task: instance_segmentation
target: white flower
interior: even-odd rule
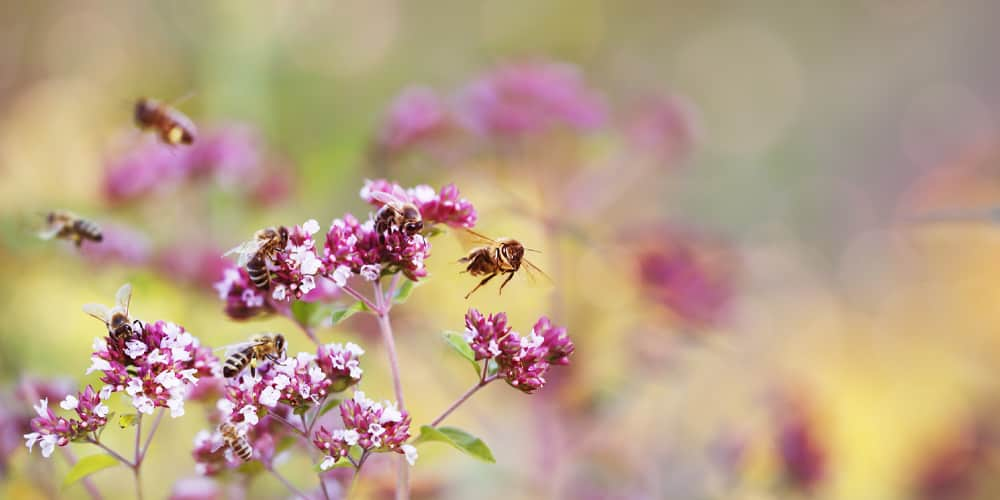
[[[413,466],[418,457],[418,453],[416,448],[412,445],[408,444],[403,444],[401,448],[409,465]]]
[[[109,411],[109,407],[103,404],[99,403],[94,408],[94,413],[99,417],[104,418],[108,415]]]
[[[403,418],[401,413],[398,409],[398,405],[394,403],[390,405],[387,403],[384,410],[381,415],[379,421],[381,423],[394,422],[400,422]]]
[[[146,361],[150,364],[166,364],[169,358],[161,350],[157,348],[152,351],[147,357]]]
[[[309,219],[302,225],[302,229],[307,233],[311,235],[317,233],[320,229],[318,222],[314,219]]]
[[[309,398],[310,394],[311,394],[311,390],[309,385],[305,383],[300,383],[299,388],[299,392],[300,396],[304,399]]]
[[[194,438],[194,446],[197,447],[201,446],[212,438],[212,433],[204,429],[203,429],[198,432]]]
[[[38,440],[41,436],[41,434],[37,432],[33,432],[28,434],[24,434],[23,437],[26,441],[25,446],[29,449],[29,453],[33,451],[33,447]]]
[[[368,427],[368,431],[373,438],[378,437],[385,433],[384,427],[378,423],[372,422]]]
[[[381,271],[381,267],[378,263],[361,266],[360,273],[363,278],[368,281],[374,281],[378,280]]]
[[[326,456],[324,460],[321,462],[320,467],[321,470],[326,471],[333,467],[337,460],[331,456]]]
[[[176,418],[185,415],[184,400],[181,398],[175,398],[168,400],[167,405],[170,410],[170,414],[171,418]]]
[[[140,341],[136,340],[129,340],[126,344],[125,352],[130,358],[135,359],[144,354],[147,350],[146,344]]]
[[[366,410],[374,406],[378,406],[378,404],[371,400],[367,398],[363,391],[355,391],[353,398],[354,402],[358,404],[361,409]]]
[[[357,444],[360,438],[360,434],[354,429],[349,429],[344,431],[343,432],[342,437],[347,445],[352,446]]]
[[[96,356],[91,356],[92,364],[86,371],[85,374],[88,375],[93,372],[98,370],[102,371],[111,370],[111,366],[109,362]]]
[[[178,362],[183,362],[191,360],[191,352],[183,347],[171,347],[171,356],[173,361]]]
[[[314,275],[322,267],[322,263],[311,249],[300,252],[295,259],[299,264],[299,269],[303,274]]]
[[[365,352],[361,347],[356,344],[352,342],[347,342],[344,348],[347,351],[352,353],[356,357],[362,356]]]
[[[216,405],[217,409],[226,417],[230,416],[234,410],[234,403],[226,399],[220,399]]]
[[[280,391],[271,386],[268,386],[261,391],[259,402],[264,405],[272,408],[276,406],[280,397],[281,393]]]
[[[161,385],[165,389],[169,391],[183,384],[181,379],[172,371],[165,371],[155,377],[154,381]]]
[[[194,367],[190,369],[181,370],[180,374],[181,378],[188,381],[189,383],[193,384],[197,383],[198,379],[193,375],[198,372]]]
[[[107,400],[110,396],[113,391],[114,391],[114,387],[109,385],[105,385],[99,392],[99,398],[102,400]]]
[[[285,299],[286,295],[286,288],[284,285],[280,285],[274,288],[272,293],[272,297],[276,300],[281,301]]]
[[[325,373],[323,371],[319,366],[315,365],[310,365],[309,372],[309,378],[311,383],[316,383],[320,381],[325,377]]]
[[[427,185],[419,185],[408,190],[408,194],[416,201],[422,204],[432,201],[437,195],[434,189]]]
[[[470,328],[466,328],[463,334],[463,338],[467,343],[471,343],[475,338],[477,334],[478,333],[474,330]]]
[[[138,412],[148,414],[152,414],[154,410],[154,402],[149,398],[143,395],[133,397],[132,401],[132,405],[136,408]]]
[[[107,343],[105,339],[99,337],[95,337],[92,345],[92,349],[94,352],[107,351]]]
[[[347,283],[347,281],[351,274],[350,268],[342,265],[337,267],[335,271],[332,273],[331,278],[339,287],[344,287]]]
[[[363,373],[363,371],[360,367],[359,361],[357,359],[353,359],[348,361],[346,366],[349,370],[350,377],[354,379],[360,379]]]
[[[286,375],[282,373],[274,377],[272,381],[276,389],[280,391],[287,387],[291,382],[290,378]]]
[[[241,298],[244,303],[247,307],[259,307],[263,305],[264,301],[263,295],[259,295],[254,291],[250,289],[245,289],[242,293]]]
[[[533,330],[530,335],[526,337],[522,337],[521,342],[521,346],[524,348],[536,348],[542,345],[544,341],[544,337],[537,335]]]
[[[134,377],[130,378],[128,384],[126,388],[126,393],[131,396],[135,396],[143,391],[143,384],[140,378]]]
[[[488,352],[494,356],[499,356],[502,352],[499,347],[496,339],[491,339],[488,348]]]
[[[314,276],[310,275],[305,275],[302,279],[299,285],[299,290],[303,295],[307,294],[316,288],[315,280]]]
[[[244,422],[251,426],[256,425],[259,421],[256,407],[252,405],[244,406],[240,411],[244,418]]]
[[[48,402],[47,398],[40,399],[39,405],[33,405],[34,409],[39,416],[43,418],[47,418],[48,416],[47,408]]]
[[[23,435],[26,441],[26,446],[29,450],[29,452],[33,452],[33,447],[36,442],[40,442],[42,455],[47,458],[51,455],[58,440],[58,436],[51,434],[42,435],[42,434],[36,432]]]
[[[66,410],[74,410],[78,407],[79,401],[75,396],[71,395],[67,395],[65,399],[60,403],[60,407]]]
[[[213,285],[214,288],[218,291],[220,299],[225,300],[227,297],[234,283],[240,279],[240,274],[237,268],[229,268],[224,271],[223,279]]]

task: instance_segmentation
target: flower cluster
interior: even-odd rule
[[[392,154],[449,133],[454,125],[450,113],[442,99],[433,90],[423,87],[412,87],[406,89],[394,100],[386,114],[382,127],[377,138],[377,146],[381,152]]]
[[[473,228],[477,220],[478,216],[473,205],[467,200],[461,197],[458,189],[452,184],[446,185],[438,192],[426,185],[419,185],[413,188],[405,189],[398,184],[382,179],[366,180],[360,192],[361,198],[371,204],[379,207],[383,204],[371,196],[373,192],[386,192],[405,202],[413,203],[420,212],[425,224],[444,224],[456,228]]]
[[[587,130],[601,126],[607,117],[603,101],[586,87],[576,68],[566,64],[527,62],[500,67],[469,85],[460,95],[460,113],[467,127],[482,135],[493,137],[512,137],[541,132],[558,127],[565,127]]]
[[[225,301],[225,313],[231,318],[240,320],[251,318],[260,314],[268,313],[273,311],[273,307],[266,299],[266,291],[257,288],[253,283],[244,267],[239,267],[234,264],[223,271],[222,279],[214,284],[220,298]]]
[[[415,447],[405,443],[409,438],[410,417],[406,411],[400,411],[395,403],[387,401],[379,403],[367,398],[363,392],[356,391],[353,398],[342,403],[339,408],[344,428],[331,431],[321,426],[314,436],[313,444],[326,455],[320,466],[325,470],[333,466],[338,460],[347,456],[352,446],[357,446],[364,452],[374,451],[379,452],[385,451],[403,454],[412,466],[418,456]]]
[[[318,223],[314,220],[308,220],[302,225],[297,225],[288,231],[288,240],[284,249],[278,252],[273,261],[267,262],[271,280],[270,291],[272,299],[279,301],[288,301],[292,299],[299,299],[316,288],[316,277],[323,274],[323,264],[316,252],[316,247],[312,235],[318,232],[320,228]]]
[[[564,328],[554,326],[547,317],[539,318],[528,336],[522,336],[513,331],[507,324],[506,314],[502,313],[484,315],[475,309],[469,309],[465,318],[466,325],[464,338],[475,354],[476,360],[494,360],[497,365],[497,376],[504,379],[510,385],[526,393],[533,393],[545,384],[545,375],[551,365],[569,365],[569,356],[574,352],[574,346]]]
[[[109,336],[95,339],[93,346],[92,365],[86,372],[102,371],[101,381],[108,385],[102,391],[118,392],[123,391],[127,394],[133,406],[141,413],[152,414],[155,407],[169,408],[171,416],[175,418],[184,414],[184,400],[187,392],[201,377],[218,375],[219,367],[218,362],[209,349],[200,346],[198,339],[179,326],[169,322],[144,323],[141,329],[137,328],[134,335],[123,338]]]
[[[401,231],[390,231],[380,239],[375,230],[373,221],[369,220],[362,224],[352,215],[346,214],[343,219],[334,219],[327,234],[323,260],[326,268],[332,270],[328,276],[340,286],[344,286],[348,278],[353,274],[359,274],[368,280],[373,281],[383,274],[401,272],[408,278],[415,281],[427,275],[424,262],[430,253],[430,243],[420,234],[409,236]]]
[[[75,411],[79,419],[59,417],[48,406],[48,399],[44,398],[34,408],[38,415],[30,422],[33,432],[23,435],[30,452],[37,442],[40,446],[43,457],[50,457],[56,445],[65,447],[69,442],[86,438],[90,434],[98,431],[106,425],[109,408],[104,403],[111,391],[106,388],[98,392],[88,385],[86,389],[75,396],[70,394],[60,403],[60,407],[68,411]]]
[[[200,430],[195,436],[192,454],[195,464],[195,471],[202,476],[214,476],[227,470],[239,467],[244,462],[227,446],[223,437],[219,431]],[[262,415],[253,426],[248,423],[235,426],[239,437],[245,439],[253,452],[253,458],[270,467],[278,449],[278,443],[290,434],[288,427],[270,415]],[[271,411],[285,420],[292,414],[288,407],[277,407]],[[210,420],[216,423],[223,418],[224,412],[217,412]]]

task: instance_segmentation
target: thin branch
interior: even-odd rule
[[[134,461],[133,472],[135,483],[136,498],[139,500],[143,499],[140,473],[142,457],[141,452],[142,420],[143,415],[140,411],[137,415],[137,419],[134,450]]]
[[[348,285],[344,285],[341,289],[351,296],[365,304],[371,311],[378,312],[378,307],[370,299]]]
[[[288,420],[274,412],[270,409],[266,410],[270,416],[276,420],[284,424],[294,431],[299,435],[304,438],[308,441],[309,439],[307,434],[301,429]]]
[[[300,490],[293,485],[283,476],[274,469],[269,467],[269,472],[273,475],[291,492],[295,495],[305,500],[308,500],[308,497]]]
[[[124,457],[100,442],[88,437],[87,442],[94,444],[101,448],[111,456],[130,468],[134,468],[135,466],[132,462],[124,458]]]
[[[374,281],[374,292],[377,303],[376,315],[389,358],[395,396],[400,410],[405,412],[405,405],[404,401],[398,360],[389,313],[392,307],[392,302],[386,300],[381,283],[381,279]],[[405,500],[409,499],[409,466],[401,455],[397,471],[396,500]],[[359,468],[363,461],[359,461]]]
[[[157,430],[159,426],[164,414],[167,410],[165,408],[161,408],[154,421],[151,429],[146,439],[139,457],[139,464],[144,459],[147,453],[148,449]]]
[[[463,394],[446,409],[443,413],[433,420],[430,426],[432,427],[436,427],[448,416],[475,393],[496,379],[496,375],[482,379]]]

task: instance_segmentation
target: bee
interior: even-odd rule
[[[286,341],[282,334],[265,333],[252,337],[250,341],[226,347],[228,355],[223,368],[223,375],[227,378],[232,378],[241,373],[249,364],[252,377],[256,377],[256,367],[258,363],[267,360],[274,361],[285,356],[286,352]]]
[[[246,267],[249,277],[256,287],[266,290],[270,284],[270,274],[268,270],[268,260],[273,260],[277,255],[287,244],[289,235],[286,227],[262,229],[256,232],[253,239],[229,250],[225,255],[235,253],[239,255],[238,264]]]
[[[224,446],[230,449],[242,460],[246,462],[251,460],[253,456],[253,449],[244,435],[241,435],[237,427],[228,421],[224,421],[219,425],[218,430],[223,438]]]
[[[381,243],[385,244],[385,233],[390,230],[399,230],[411,237],[419,233],[424,228],[420,210],[413,204],[400,199],[394,195],[384,192],[372,192],[370,197],[383,204],[374,216],[375,228]]]
[[[134,118],[138,127],[143,130],[152,130],[156,132],[164,143],[171,146],[181,144],[188,145],[193,143],[197,132],[193,122],[181,112],[156,100],[143,97],[136,102],[134,110]]]
[[[82,218],[68,211],[57,210],[44,214],[46,227],[38,233],[39,237],[46,240],[54,238],[72,240],[76,247],[80,247],[84,240],[99,242],[103,241],[103,235],[101,229],[96,223]]]
[[[523,264],[530,277],[533,270],[549,280],[548,276],[540,269],[526,259],[524,255],[527,249],[518,241],[510,238],[493,239],[471,230],[465,230],[476,239],[488,245],[472,249],[467,256],[459,260],[460,263],[469,263],[464,271],[474,276],[486,276],[465,297],[466,299],[496,276],[506,274],[508,275],[501,285],[499,290],[500,294],[505,286],[521,268]]]
[[[129,311],[132,289],[131,285],[126,283],[116,292],[116,305],[110,309],[101,304],[90,303],[83,306],[83,311],[103,322],[107,327],[110,336],[115,339],[126,339],[141,332],[143,327],[139,320],[130,321]]]

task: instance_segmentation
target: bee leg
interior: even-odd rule
[[[468,297],[491,280],[491,279],[497,275],[497,273],[493,273],[485,278],[474,288],[465,296],[465,299],[468,299]]]
[[[256,360],[253,360],[250,364],[250,372],[253,379],[256,379]]]
[[[513,278],[514,274],[513,272],[510,272],[507,277],[503,282],[500,287],[498,293],[498,295],[502,295],[502,291],[506,284]]]
[[[132,324],[133,328],[133,332],[137,334],[137,335],[142,333],[144,328],[144,326],[140,320],[134,320]]]

